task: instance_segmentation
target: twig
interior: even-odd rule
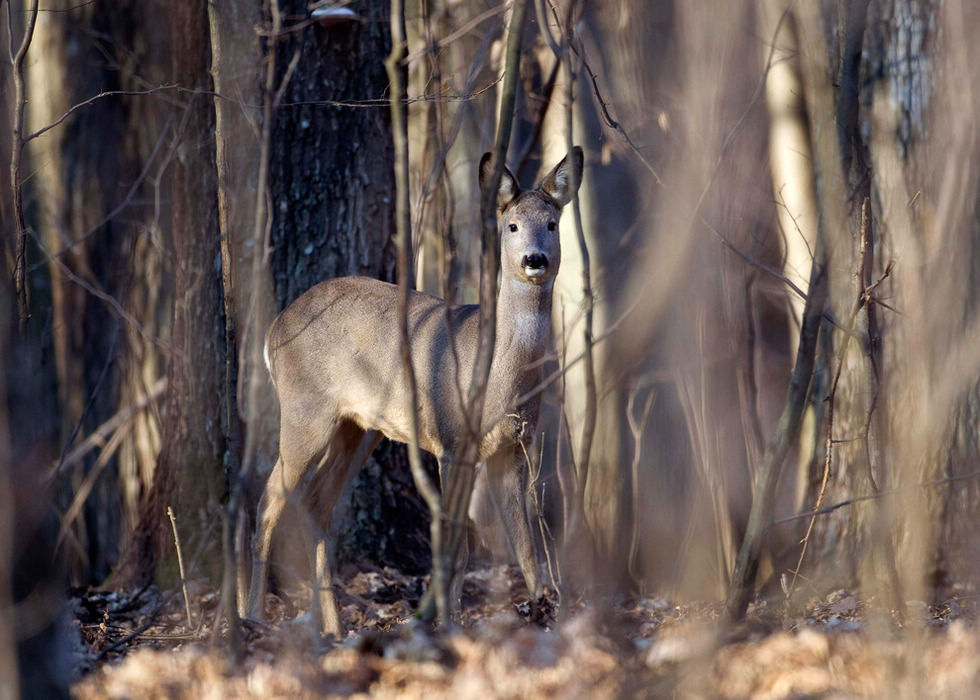
[[[842,351],[840,356],[833,387],[828,402],[824,463],[820,486],[816,501],[816,508],[819,509],[825,495],[829,477],[832,459],[833,445],[832,435],[834,422],[835,394],[844,356]],[[807,549],[809,541],[815,522],[815,516],[811,518],[801,542],[801,550],[795,567],[792,573],[792,579],[784,591],[787,601],[792,597]],[[845,336],[845,347],[849,336]]]
[[[168,121],[164,126],[156,143],[146,162],[144,168],[134,181],[121,201],[97,223],[82,234],[58,250],[50,253],[41,260],[32,264],[29,269],[30,273],[35,271],[55,258],[61,257],[78,246],[98,231],[107,223],[113,219],[129,205],[139,188],[149,175],[150,169],[163,142],[165,135],[169,132],[170,122]],[[161,168],[157,174],[159,178],[165,168]],[[169,164],[169,157],[164,160],[164,165]],[[171,148],[169,156],[174,152],[175,148]]]
[[[440,250],[441,291],[442,297],[446,302],[443,307],[443,322],[446,330],[454,373],[458,380],[453,383],[458,402],[463,414],[465,424],[470,424],[469,407],[463,396],[457,338],[453,328],[452,313],[452,303],[455,296],[452,281],[452,268],[446,269],[447,258],[446,251],[447,243],[450,250],[454,250],[454,243],[450,224],[439,238]],[[447,186],[451,188],[451,182],[446,166],[446,161],[450,148],[456,141],[463,122],[464,110],[456,110],[448,137],[441,145],[425,183],[418,196],[418,208],[416,230],[422,235],[426,210],[425,204],[429,194],[440,177],[444,178]],[[491,35],[487,34],[475,54],[464,86],[464,90],[471,90],[479,75],[479,69],[489,48]],[[437,63],[437,73],[441,78],[441,72]],[[451,195],[447,200],[452,205]]]
[[[584,522],[584,490],[588,480],[588,471],[596,421],[596,382],[593,345],[593,325],[594,297],[591,284],[591,260],[583,228],[578,190],[580,173],[573,167],[569,169],[570,179],[568,186],[573,194],[572,205],[575,231],[581,257],[583,301],[585,312],[583,339],[584,343],[583,357],[585,368],[585,406],[577,465],[576,481],[577,487],[574,494],[574,519],[576,523]],[[570,49],[573,39],[571,20],[579,6],[569,6],[564,29],[560,31],[561,43],[556,42],[545,20],[544,5],[539,1],[536,5],[541,32],[565,73],[565,125],[566,149],[571,159],[573,151],[573,115],[575,75]],[[567,529],[565,537],[575,537],[579,534]],[[553,6],[552,11],[558,21],[557,12]]]
[[[428,102],[448,103],[453,102],[465,102],[474,100],[493,88],[501,82],[502,78],[495,78],[486,85],[469,93],[446,95],[435,95],[425,94],[415,97],[402,99],[402,103],[406,105]],[[381,108],[390,106],[390,100],[385,98],[375,98],[360,100],[308,100],[282,103],[280,107],[315,106],[326,106],[364,108]]]
[[[738,620],[744,616],[751,593],[751,587],[757,572],[763,536],[771,520],[776,488],[784,460],[798,435],[809,386],[814,367],[818,334],[829,285],[823,238],[818,235],[815,255],[811,266],[809,291],[804,308],[800,339],[793,371],[779,422],[752,488],[752,505],[746,530],[737,558],[732,577],[732,583],[726,603],[726,612],[729,619]]]
[[[91,408],[102,389],[110,367],[115,359],[115,350],[119,334],[119,325],[117,324],[114,329],[108,352],[97,382],[91,392],[84,408],[79,416],[71,433],[62,447],[58,462],[58,468],[63,464],[67,452],[77,436]]]
[[[395,157],[396,203],[396,222],[398,247],[399,309],[399,326],[402,369],[409,389],[405,408],[409,417],[409,433],[408,452],[410,468],[415,484],[430,510],[431,545],[433,562],[431,583],[440,622],[448,622],[446,577],[442,564],[442,513],[440,496],[424,469],[419,444],[418,389],[412,361],[409,325],[409,295],[414,281],[412,256],[407,123],[407,114],[402,102],[405,92],[401,63],[407,47],[404,23],[404,9],[401,0],[392,0],[390,4],[392,49],[385,63],[391,89],[390,104]]]
[[[445,512],[451,524],[445,554],[449,566],[454,566],[465,532],[459,523],[464,522],[472,491],[484,417],[484,404],[496,338],[497,278],[500,267],[500,252],[497,225],[497,195],[513,126],[522,42],[526,16],[527,0],[515,0],[507,35],[504,73],[498,125],[492,159],[493,167],[481,193],[482,256],[478,329],[478,344],[468,396],[470,409],[467,439],[461,441],[461,447],[455,455],[444,486],[443,499],[446,504]]]
[[[656,390],[651,388],[644,403],[639,420],[635,417],[634,406],[640,386],[635,386],[629,393],[627,404],[627,419],[634,444],[634,452],[631,466],[632,488],[633,495],[632,504],[633,511],[632,516],[633,521],[627,565],[627,570],[636,582],[640,582],[641,578],[636,570],[640,536],[639,518],[640,506],[639,478],[642,444],[642,437],[656,397]]]
[[[301,50],[297,48],[292,57],[273,99],[272,106],[274,110],[278,109],[281,103],[282,99],[297,66],[301,55]]]
[[[129,634],[117,640],[100,651],[95,660],[100,661],[104,660],[108,654],[139,636],[155,622],[156,618],[163,609],[169,602],[174,594],[169,592],[163,596],[161,600],[140,626],[136,628]]]
[[[585,56],[584,47],[572,41],[572,19],[576,14],[570,8],[566,31],[561,32],[564,41],[567,35],[568,40],[562,44],[568,48],[560,49],[550,30],[547,25],[543,0],[536,0],[536,7],[538,14],[538,19],[542,34],[551,49],[557,56],[570,48],[580,59],[584,68],[588,72],[603,121],[620,135],[630,147],[641,162],[654,178],[658,185],[663,185],[662,181],[655,169],[619,122],[613,118],[608,108],[608,103],[603,97],[599,88],[597,77],[591,68]],[[556,8],[552,4],[551,9],[557,24],[561,25]],[[580,4],[576,9],[582,9]]]
[[[828,405],[824,467],[819,490],[815,505],[815,511],[819,509],[825,494],[826,486],[828,482],[832,459],[833,431],[836,395],[846,355],[852,335],[846,333],[839,351],[833,381],[829,392],[825,399]],[[851,309],[847,325],[853,326],[858,313],[873,290],[887,277],[891,270],[890,264],[878,281],[861,290]],[[807,548],[816,517],[810,519],[805,535],[801,541],[802,548],[787,591],[787,599],[792,595]],[[870,208],[870,201],[865,199],[862,206],[861,225],[860,232],[862,243],[871,235]],[[860,268],[858,276],[859,284],[864,278],[864,270],[865,263],[863,259],[859,261]],[[872,476],[871,483],[877,492],[877,487]]]
[[[190,88],[176,84],[155,86],[144,91],[107,91],[94,96],[85,102],[74,106],[73,110],[103,97],[132,95],[137,96],[171,89],[180,94],[203,95],[238,104],[242,109],[262,111],[262,104],[251,104],[214,90],[199,88]],[[495,78],[480,88],[467,92],[452,94],[422,94],[415,97],[406,98],[401,102],[406,105],[430,102],[447,103],[472,101],[480,97],[500,83],[503,78]],[[326,99],[316,100],[305,100],[293,102],[280,102],[279,108],[307,106],[325,106],[359,108],[389,108],[390,98],[367,98],[367,99],[335,100]],[[49,124],[31,135],[31,139],[58,124]],[[66,114],[62,118],[70,116]]]
[[[802,299],[806,301],[808,295],[787,277],[771,267],[757,260],[739,248],[729,239],[708,222],[703,216],[699,216],[702,224],[718,237],[722,244],[749,264],[787,285],[790,289]],[[858,337],[856,332],[851,328],[852,324],[844,326],[838,322],[830,311],[824,311],[823,318],[829,323],[849,336]]]
[[[57,257],[50,258],[68,279],[105,303],[116,316],[130,325],[149,342],[165,350],[173,350],[167,343],[150,335],[139,320],[126,310],[115,297],[103,291],[75,273]],[[44,245],[40,238],[34,237],[44,252],[50,253]]]
[[[107,97],[118,96],[140,96],[152,94],[162,91],[169,90],[183,90],[178,84],[167,84],[140,91],[115,90],[102,92],[74,105],[69,109],[59,118],[45,126],[33,132],[24,138],[24,144],[42,135],[48,131],[58,126],[62,123],[77,111],[97,101]]]
[[[718,237],[722,244],[750,265],[762,271],[783,283],[800,298],[805,301],[808,295],[797,285],[793,281],[770,266],[757,260],[739,248],[730,240],[713,226],[703,217],[703,216],[699,216],[702,224]]]
[[[743,126],[756,103],[763,94],[766,82],[773,63],[773,59],[776,48],[775,38],[779,33],[788,15],[792,6],[788,5],[780,16],[773,33],[773,38],[763,72],[754,91],[741,115],[725,136],[709,178],[701,192],[694,208],[688,230],[693,225],[694,221],[701,217],[700,211],[721,169],[721,165],[736,136]]]
[[[748,366],[740,368],[739,395],[743,404],[741,414],[749,464],[750,479],[755,479],[755,467],[761,456],[765,440],[759,414],[759,406],[758,369],[756,365],[758,309],[753,303],[753,289],[757,276],[754,272],[746,275],[743,290],[743,308],[745,321],[745,340],[746,346],[744,356]]]
[[[629,135],[625,129],[617,120],[613,119],[608,109],[608,104],[602,96],[598,86],[597,78],[584,55],[584,50],[576,50],[573,45],[573,49],[580,56],[582,63],[589,75],[598,104],[604,121],[620,135],[630,147],[658,185],[663,185],[662,180],[655,169]]]
[[[54,479],[61,473],[81,460],[92,450],[105,444],[107,439],[122,425],[129,421],[132,417],[143,410],[154,401],[164,394],[167,384],[167,378],[161,378],[154,383],[147,394],[134,404],[123,408],[102,424],[66,456],[53,466],[47,477],[49,481]]]
[[[780,188],[776,193],[778,200],[773,202],[777,209],[782,209],[792,222],[797,235],[806,248],[811,261],[813,256],[813,251],[810,242],[800,226],[799,220],[803,216],[794,214],[785,200],[783,193],[784,186]],[[783,240],[784,250],[788,250],[790,247],[789,235],[780,224],[777,228]],[[783,262],[785,266],[786,261],[784,256]]]
[[[190,604],[183,561],[182,550],[175,517],[172,509],[169,505],[167,508],[167,514],[171,522],[177,556],[182,592],[185,604],[185,610],[188,628],[193,630],[193,622],[190,608]]]
[[[75,494],[69,508],[63,516],[59,532],[55,542],[54,553],[57,552],[73,521],[78,517],[92,490],[118,448],[132,423],[128,420],[117,429],[100,453],[95,464],[85,477]]]
[[[495,7],[487,10],[468,21],[451,33],[435,42],[433,45],[424,47],[404,57],[400,62],[403,65],[408,65],[425,53],[433,49],[441,49],[458,39],[483,22],[504,12],[511,7],[512,2],[505,2]]]
[[[24,146],[26,142],[22,135],[26,102],[23,63],[32,40],[38,12],[38,0],[32,0],[27,16],[27,22],[21,42],[16,53],[10,57],[14,89],[14,114],[12,133],[10,172],[13,201],[13,212],[16,229],[14,282],[18,308],[20,330],[23,331],[29,315],[26,270],[26,250],[27,230],[22,197],[21,166]],[[12,0],[8,0],[8,40],[12,48],[13,42],[13,29],[10,13],[10,9]]]
[[[561,518],[562,528],[566,528],[570,521],[571,501],[574,485],[574,454],[570,454],[567,460],[563,458],[563,445],[570,445],[570,435],[566,443],[565,438],[568,434],[566,408],[566,387],[565,374],[561,373],[556,378],[561,380],[556,390],[559,408],[559,421],[555,444],[555,465],[562,507]],[[559,368],[568,368],[567,355],[567,339],[565,313],[565,305],[559,299],[560,307],[560,322],[561,352],[557,359]],[[572,464],[566,466],[567,461]],[[549,384],[555,381],[553,378]]]
[[[939,486],[964,480],[980,478],[980,470],[964,474],[924,481],[917,484],[904,487],[896,487],[844,500],[821,508],[776,519],[770,523],[770,527],[798,520],[827,514],[844,507],[867,501],[879,499],[916,488],[922,488],[934,486]]]
[[[583,300],[585,307],[585,321],[583,329],[585,377],[585,410],[582,425],[578,463],[580,494],[578,499],[580,507],[584,508],[584,489],[588,482],[589,464],[597,417],[597,397],[593,337],[594,298],[591,279],[591,261],[582,221],[580,202],[578,195],[580,172],[573,166],[569,171],[569,189],[574,193],[572,198],[573,218],[581,259]],[[576,4],[568,8],[565,28],[562,34],[562,52],[555,56],[563,62],[566,74],[566,96],[565,122],[567,151],[571,159],[573,151],[573,112],[575,73],[571,56],[571,48],[574,38],[571,18],[575,15]]]
[[[98,0],[85,0],[72,5],[61,8],[39,8],[39,12],[43,12],[53,14],[58,14],[71,12],[75,10],[95,4]]]
[[[561,601],[561,573],[555,550],[555,543],[543,511],[542,505],[544,485],[541,486],[541,494],[539,495],[538,486],[540,482],[543,454],[544,436],[542,435],[537,464],[531,459],[524,442],[524,433],[522,427],[521,436],[518,441],[528,469],[529,480],[527,489],[531,496],[534,519],[538,524],[545,552],[546,563],[549,571],[549,576],[554,590]],[[512,556],[516,556],[516,552],[511,551]]]
[[[516,160],[517,165],[515,171],[516,175],[519,181],[525,167],[535,146],[540,142],[545,122],[545,116],[551,104],[552,97],[561,65],[561,61],[556,59],[543,88],[542,93],[538,98],[539,103],[537,111],[531,121],[534,125],[534,130],[527,138]]]

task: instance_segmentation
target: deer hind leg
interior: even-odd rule
[[[336,544],[339,533],[340,518],[335,517],[338,504],[347,490],[351,480],[380,440],[380,435],[375,431],[365,431],[352,421],[344,420],[339,425],[334,439],[329,446],[311,482],[309,493],[310,512],[315,529],[315,555],[314,559],[313,604],[322,635],[333,635],[340,640],[344,635],[344,628],[340,616],[333,584],[336,561]]]
[[[530,527],[526,507],[527,474],[523,460],[515,451],[505,450],[490,457],[486,463],[486,473],[492,502],[503,524],[510,550],[517,560],[532,598],[536,599],[541,593],[538,575],[538,561],[537,544]]]
[[[285,409],[281,418],[279,457],[267,481],[257,508],[256,528],[252,544],[252,571],[248,599],[247,611],[239,611],[251,619],[263,618],[269,559],[274,533],[288,501],[295,497],[296,491],[327,444],[331,442],[337,426],[336,419],[327,422],[326,429],[313,430],[309,423],[302,420],[291,420]]]

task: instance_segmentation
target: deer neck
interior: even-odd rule
[[[551,343],[551,320],[553,280],[541,285],[536,285],[509,279],[505,276],[501,281],[501,286],[497,302],[497,322],[494,361],[494,368],[511,373],[516,377],[531,373],[536,377],[540,372],[540,360],[547,352]]]

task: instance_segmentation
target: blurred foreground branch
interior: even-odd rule
[[[771,519],[776,489],[784,460],[798,436],[815,362],[817,342],[825,303],[828,297],[829,283],[823,236],[818,236],[814,257],[810,273],[810,284],[805,305],[797,355],[782,412],[776,430],[763,458],[763,462],[752,485],[752,505],[746,530],[735,565],[726,606],[727,614],[731,620],[741,619],[745,614],[758,568],[763,538]]]

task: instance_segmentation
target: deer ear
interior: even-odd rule
[[[572,199],[582,181],[583,163],[583,152],[580,146],[574,146],[570,155],[565,157],[541,182],[539,189],[553,198],[563,207]]]
[[[519,194],[520,190],[516,179],[506,166],[504,166],[501,173],[501,177],[497,195],[498,206],[501,210],[505,207]],[[493,154],[487,151],[482,158],[479,169],[479,181],[481,192],[485,191],[492,176],[493,168]]]

